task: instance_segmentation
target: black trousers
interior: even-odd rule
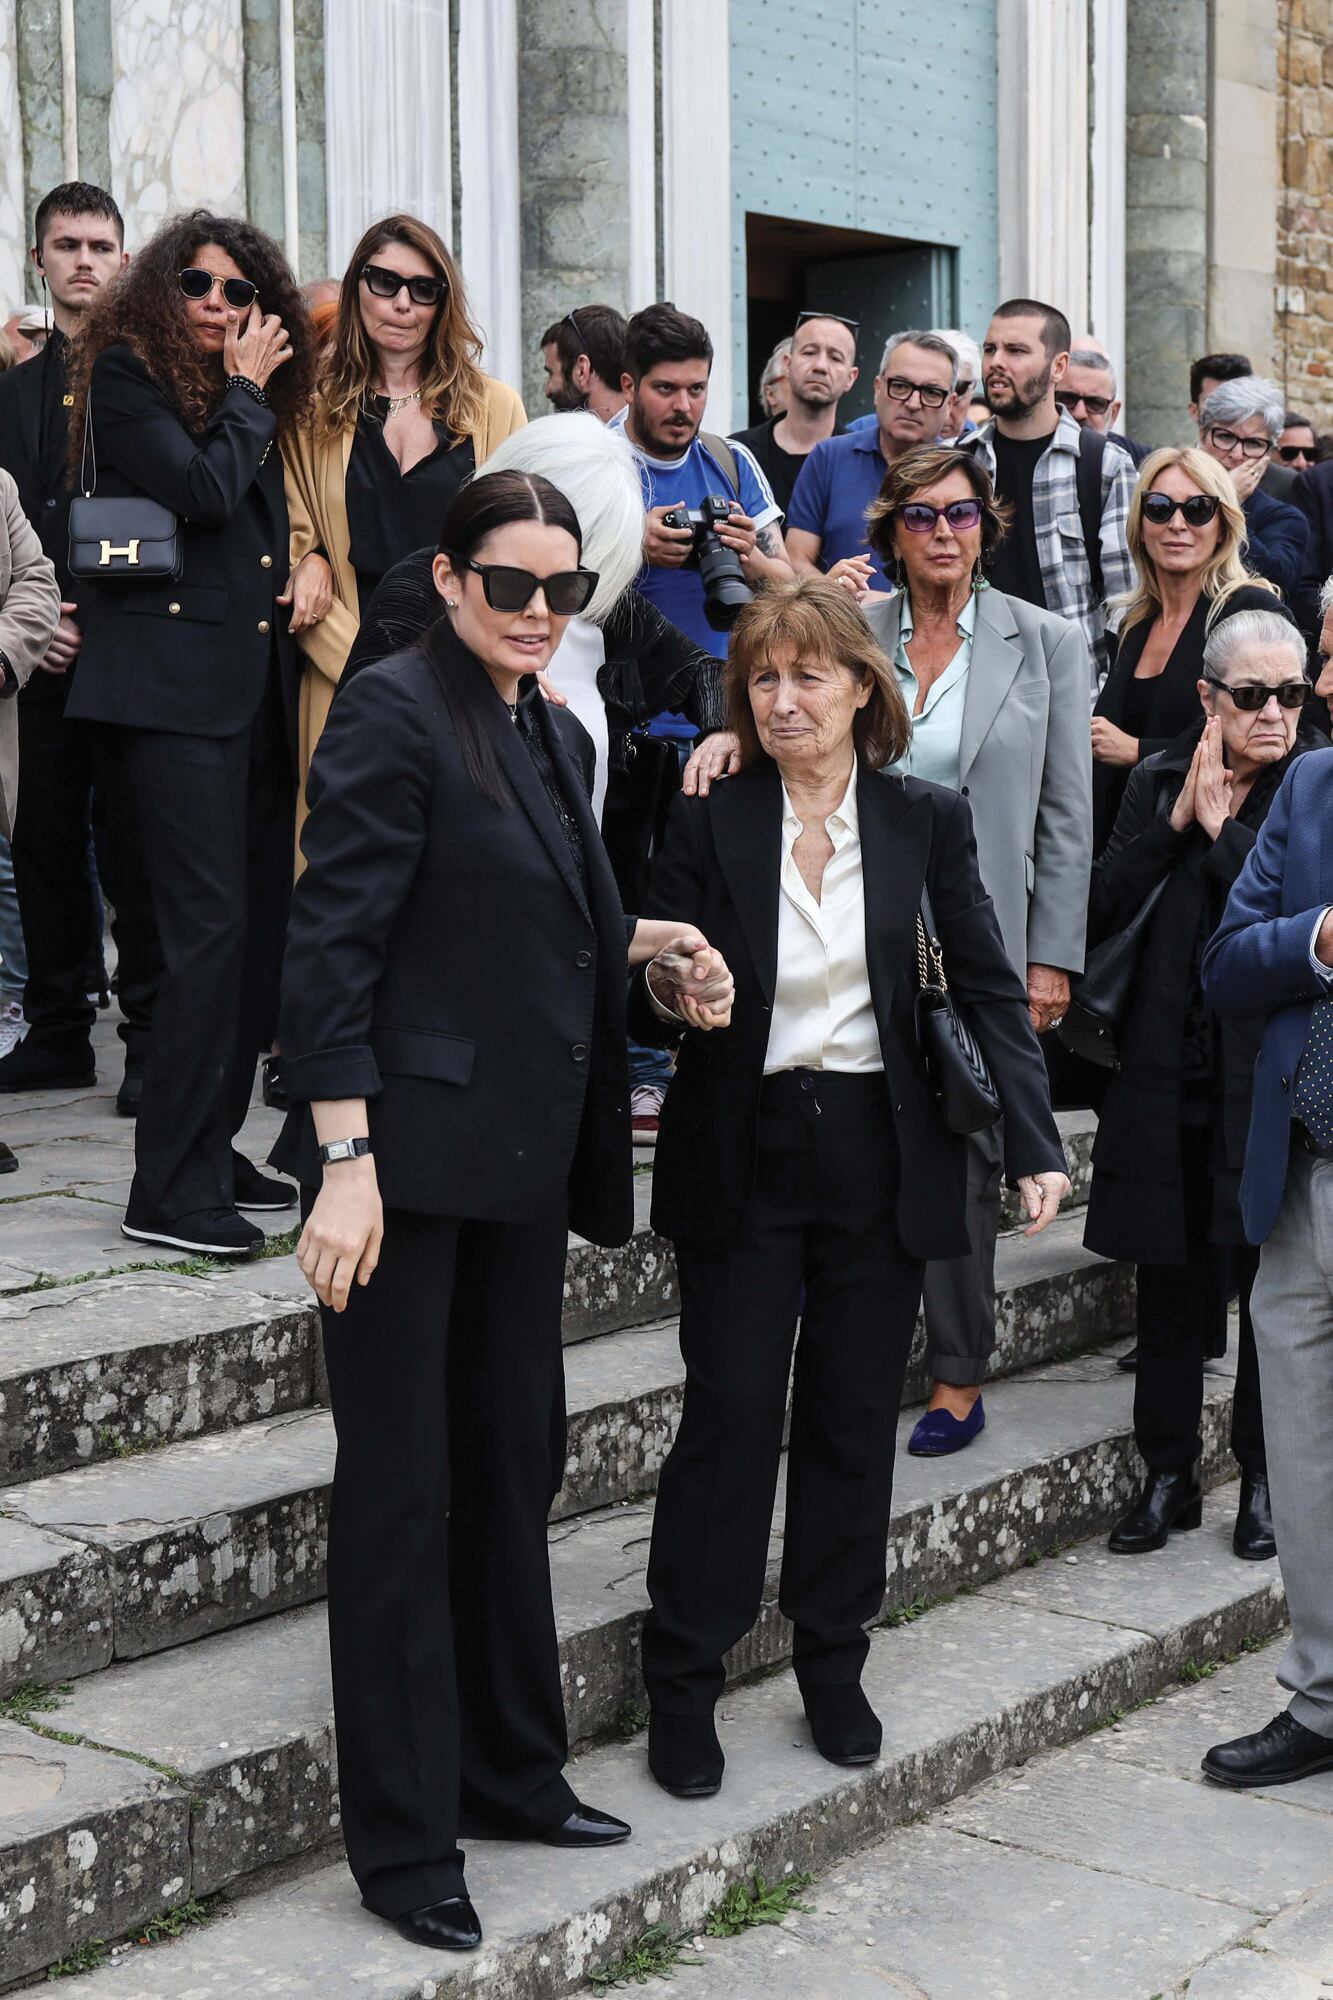
[[[539,1223],[492,1223],[388,1211],[380,1266],[342,1315],[321,1312],[338,1447],[330,1519],[328,1597],[342,1817],[348,1859],[367,1906],[389,1918],[464,1891],[459,1815],[494,1828],[536,1831],[561,1824],[576,1802],[562,1772],[568,1749],[545,1529],[553,1478],[553,1410],[563,1437],[561,1314],[567,1231],[564,1207]]]
[[[795,1071],[766,1080],[761,1104],[756,1184],[743,1235],[730,1252],[706,1256],[677,1244],[685,1386],[681,1425],[660,1480],[647,1575],[652,1606],[643,1635],[643,1668],[650,1699],[660,1712],[708,1714],[725,1684],[724,1655],[752,1626],[761,1604],[798,1315],[780,1604],[795,1626],[794,1666],[806,1686],[858,1681],[869,1643],[863,1629],[883,1603],[895,1442],[904,1373],[921,1296],[923,1265],[908,1256],[897,1237],[898,1152],[883,1076]]]
[[[24,1006],[31,1033],[45,1043],[79,1052],[87,1048],[96,1010],[87,998],[90,961],[100,966],[101,942],[95,933],[97,900],[90,861],[90,825],[95,829],[98,872],[113,910],[112,929],[117,949],[121,1034],[129,1056],[146,1054],[152,1009],[161,967],[134,788],[121,732],[63,716],[63,688],[43,686],[40,677],[17,697],[23,788],[12,843],[14,870],[29,967]]]
[[[1182,1166],[1187,1256],[1183,1265],[1137,1265],[1137,1361],[1134,1410],[1136,1443],[1150,1471],[1176,1471],[1189,1466],[1202,1450],[1201,1429],[1205,1352],[1224,1349],[1229,1294],[1238,1289],[1240,1329],[1231,1437],[1232,1451],[1244,1471],[1263,1472],[1266,1464],[1260,1384],[1249,1298],[1259,1262],[1259,1250],[1246,1246],[1216,1246],[1209,1241],[1213,1206],[1211,1130],[1187,1126],[1182,1128]]]
[[[137,794],[164,968],[153,1013],[151,1042],[136,1130],[136,1172],[130,1202],[164,1219],[233,1205],[231,1141],[247,1116],[258,1054],[275,1034],[282,951],[292,872],[295,783],[279,718],[267,702],[248,731],[224,739],[125,729],[120,732]]]

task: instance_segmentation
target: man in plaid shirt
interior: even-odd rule
[[[1093,660],[1094,696],[1107,670],[1104,601],[1133,586],[1133,568],[1126,541],[1126,520],[1137,473],[1129,453],[1108,437],[1101,462],[1099,546],[1104,594],[1096,597],[1076,491],[1081,426],[1056,404],[1055,392],[1068,366],[1071,337],[1068,321],[1058,310],[1034,300],[1016,299],[997,307],[983,345],[983,385],[993,418],[960,445],[985,461],[999,495],[1014,510],[1010,530],[991,560],[990,580],[996,588],[1080,623]]]

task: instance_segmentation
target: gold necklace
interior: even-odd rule
[[[386,416],[391,418],[404,408],[421,403],[422,391],[420,387],[415,391],[398,397],[384,396],[377,396],[379,400],[387,404]]]

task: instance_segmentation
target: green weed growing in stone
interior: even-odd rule
[[[187,1931],[207,1926],[226,1910],[229,1899],[224,1890],[205,1897],[193,1899],[153,1919],[140,1931],[133,1935],[132,1941],[139,1945],[150,1945],[181,1936]]]
[[[77,1976],[97,1969],[108,1962],[109,1946],[101,1940],[84,1944],[48,1968],[46,1976],[48,1981]]]
[[[1198,1662],[1191,1660],[1184,1663],[1180,1670],[1179,1678],[1185,1684],[1194,1685],[1214,1676],[1227,1661],[1220,1658],[1214,1661]]]
[[[98,1430],[98,1442],[107,1454],[121,1459],[125,1459],[151,1451],[155,1448],[152,1440],[129,1440],[120,1436],[109,1426],[101,1426]]]
[[[72,1684],[66,1683],[50,1686],[26,1681],[13,1689],[9,1695],[0,1701],[0,1719],[25,1725],[34,1714],[53,1712],[60,1707],[64,1696],[72,1692]]]
[[[918,1596],[906,1605],[895,1606],[885,1613],[880,1622],[885,1628],[895,1629],[915,1621],[926,1613],[930,1607],[930,1602],[923,1596]]]
[[[705,1928],[706,1935],[715,1938],[731,1938],[755,1926],[780,1923],[793,1911],[810,1912],[812,1907],[795,1900],[796,1894],[807,1886],[812,1878],[809,1874],[793,1874],[774,1884],[767,1884],[757,1871],[750,1880],[735,1884],[708,1918]]]
[[[650,1718],[650,1712],[646,1704],[632,1697],[623,1702],[615,1717],[615,1727],[619,1735],[626,1740],[633,1738],[647,1728]]]
[[[265,1244],[258,1253],[256,1262],[279,1257],[294,1253],[300,1234],[300,1224],[287,1231],[267,1239]]]
[[[632,1984],[643,1985],[652,1977],[670,1978],[678,1964],[696,1965],[704,1961],[688,1951],[692,1941],[689,1933],[673,1934],[662,1923],[650,1926],[616,1959],[606,1966],[590,1973],[589,1982],[594,1992],[601,1994]]]

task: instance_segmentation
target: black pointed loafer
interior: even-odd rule
[[[1136,1503],[1115,1525],[1108,1539],[1108,1548],[1112,1553],[1133,1555],[1151,1552],[1165,1547],[1171,1530],[1185,1531],[1199,1529],[1202,1519],[1202,1495],[1197,1465],[1184,1471],[1173,1472],[1150,1471]]]
[[[850,1766],[874,1762],[879,1757],[882,1741],[882,1726],[859,1683],[802,1688],[802,1698],[816,1748],[825,1759],[836,1764]]]
[[[390,1920],[401,1935],[409,1942],[432,1949],[462,1952],[474,1950],[481,1944],[483,1936],[481,1925],[473,1905],[466,1896],[446,1899]]]
[[[1282,1711],[1263,1730],[1212,1747],[1202,1759],[1201,1768],[1205,1775],[1217,1783],[1241,1789],[1291,1783],[1323,1771],[1333,1769],[1333,1738],[1307,1729],[1287,1711]]]
[[[1233,1537],[1233,1551],[1240,1559],[1255,1561],[1275,1559],[1277,1552],[1266,1473],[1242,1474],[1240,1499]]]
[[[559,1826],[534,1836],[541,1844],[561,1848],[597,1847],[618,1844],[628,1839],[632,1830],[629,1824],[603,1811],[580,1802]]]
[[[651,1773],[659,1786],[675,1797],[694,1798],[712,1796],[719,1791],[726,1766],[712,1714],[701,1716],[651,1712],[648,1739],[648,1760]]]

